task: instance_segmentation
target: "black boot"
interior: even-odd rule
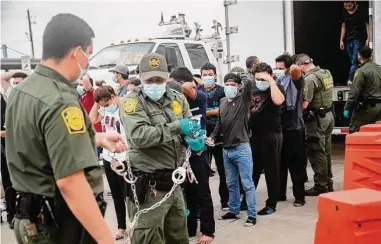
[[[329,192],[326,190],[318,190],[313,187],[305,191],[305,196],[319,196],[321,194]]]

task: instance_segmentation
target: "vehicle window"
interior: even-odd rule
[[[166,58],[168,65],[180,67],[185,67],[182,55],[178,45],[174,43],[164,43],[159,45],[156,51],[156,53],[158,53],[162,55]]]
[[[99,52],[91,59],[90,64],[90,68],[99,68],[103,66],[114,66],[120,64],[131,65],[135,65],[139,64],[140,60],[141,60],[142,56],[150,52],[154,46],[154,42],[140,42],[138,43],[129,43],[107,47],[103,49]]]
[[[202,44],[188,44],[190,43],[184,45],[189,55],[192,65],[194,69],[200,69],[204,64],[209,62],[209,60],[206,52]]]

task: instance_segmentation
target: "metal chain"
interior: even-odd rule
[[[137,211],[134,216],[132,221],[128,225],[128,230],[126,231],[127,237],[125,243],[131,243],[134,229],[141,214],[145,214],[157,208],[162,205],[165,201],[169,199],[175,190],[178,185],[182,184],[185,180],[186,176],[186,172],[188,171],[193,179],[197,182],[189,163],[189,160],[191,156],[191,149],[187,147],[186,154],[186,158],[182,166],[181,166],[172,173],[172,180],[174,183],[170,191],[158,202],[152,205],[151,207],[140,210],[139,207],[139,203],[136,191],[136,187],[135,184],[138,178],[133,175],[128,155],[126,158],[127,168],[126,172],[124,164],[115,159],[115,153],[112,157],[109,153],[109,155],[112,159],[111,165],[111,169],[119,175],[123,177],[125,181],[131,185],[131,189],[133,193],[134,201]]]

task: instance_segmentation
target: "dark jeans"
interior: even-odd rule
[[[103,160],[103,163],[107,180],[108,181],[111,192],[113,198],[116,215],[117,216],[118,228],[122,229],[126,229],[126,203],[125,205],[126,199],[126,183],[122,176],[120,176],[117,174],[111,169],[110,162]]]
[[[352,40],[347,40],[345,44],[346,44],[346,49],[349,56],[350,57],[351,65],[349,73],[349,79],[347,80],[353,81],[354,77],[354,74],[357,69],[358,61],[358,52],[361,47],[363,44],[359,40],[351,39]]]
[[[279,195],[280,175],[279,177],[280,164],[281,152],[283,140],[282,132],[279,133],[271,133],[260,135],[253,135],[251,138],[251,145],[254,165],[253,178],[256,189],[261,175],[262,170],[264,170],[268,194],[268,198],[266,201],[266,206],[270,207],[275,210],[277,202]]]
[[[295,200],[303,202],[305,201],[304,182],[305,178],[304,153],[304,134],[302,130],[283,130],[283,142],[281,158],[280,171],[280,197],[286,197],[287,181],[288,171],[290,171],[291,178],[293,186],[293,193]]]
[[[195,236],[197,231],[197,206],[201,207],[200,208],[200,230],[203,235],[213,236],[215,229],[214,212],[213,205],[209,183],[209,179],[207,153],[205,152],[200,156],[192,152],[192,156],[190,158],[190,162],[192,170],[193,171],[198,182],[198,184],[194,183],[196,182],[190,183],[188,181],[185,190],[187,207],[190,212],[187,221],[188,232],[190,237]]]
[[[5,155],[4,153],[1,153],[1,175],[2,183],[4,191],[7,211],[7,222],[11,222],[15,214],[16,202],[16,192],[12,185],[11,181],[8,167]]]
[[[220,200],[221,204],[227,204],[229,199],[229,192],[227,187],[225,171],[223,155],[223,150],[222,145],[217,145],[214,147],[208,147],[208,150],[209,162],[211,162],[213,157],[214,157],[217,169],[219,176],[219,190]]]

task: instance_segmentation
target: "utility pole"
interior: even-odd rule
[[[1,46],[3,58],[8,58],[7,51],[7,46],[8,45],[4,44]]]
[[[31,55],[33,59],[34,57],[34,45],[33,38],[32,25],[30,13],[29,8],[27,11],[28,24],[29,28],[29,37],[31,45]]]

